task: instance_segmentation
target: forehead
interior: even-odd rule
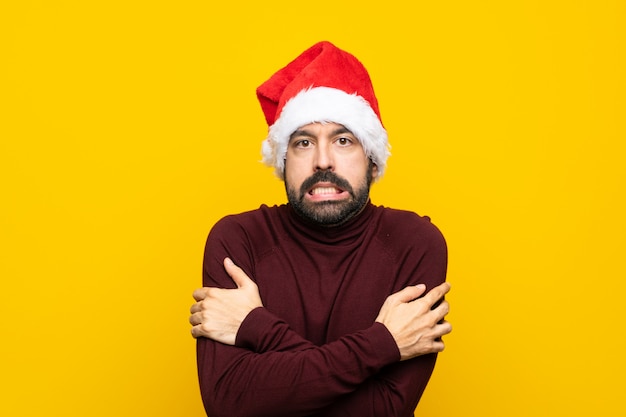
[[[302,126],[297,129],[290,135],[290,139],[293,139],[295,137],[308,136],[313,137],[321,135],[330,135],[349,134],[357,138],[349,129],[342,125],[337,123],[331,122],[316,122],[308,124]]]

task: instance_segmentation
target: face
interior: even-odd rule
[[[341,125],[334,123],[313,123],[301,127],[292,134],[288,146],[285,163],[285,184],[289,202],[299,215],[309,220],[324,226],[334,226],[342,224],[360,212],[368,202],[370,185],[377,174],[377,168],[366,155],[360,143],[352,133]]]

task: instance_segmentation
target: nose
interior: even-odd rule
[[[315,171],[326,170],[334,170],[334,160],[330,146],[326,145],[319,144],[316,149],[315,162]]]

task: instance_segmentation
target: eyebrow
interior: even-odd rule
[[[296,137],[315,137],[315,135],[308,130],[306,129],[296,129],[290,136],[290,140]],[[341,134],[348,133],[356,137],[353,133],[353,132],[343,126],[341,126],[331,132],[331,136],[339,135]]]

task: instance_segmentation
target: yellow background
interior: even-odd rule
[[[626,416],[624,401],[625,237],[625,48],[626,2],[617,0],[396,2],[318,1],[314,2],[108,1],[4,1],[0,7],[0,237],[0,382],[0,416],[203,416],[196,379],[195,346],[187,322],[192,290],[199,285],[203,242],[213,223],[222,215],[285,201],[282,184],[258,161],[266,127],[254,93],[256,86],[312,43],[326,38],[359,57],[371,72],[393,148],[386,177],[373,188],[373,202],[429,215],[445,234],[450,248],[451,315],[454,330],[418,409],[419,416]]]

